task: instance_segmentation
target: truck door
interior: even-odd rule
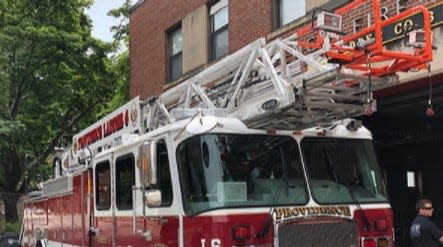
[[[134,215],[134,211],[137,207],[137,200],[134,200],[135,191],[134,190],[136,174],[135,170],[136,164],[136,157],[131,151],[126,153],[120,154],[116,157],[114,178],[115,196],[113,203],[115,204],[115,244],[118,246],[140,246],[141,235],[134,231],[133,220],[135,220]],[[137,226],[142,227],[142,224],[137,224]]]
[[[114,230],[114,223],[112,199],[113,193],[112,179],[113,169],[113,154],[96,160],[93,166],[93,194],[94,196],[92,202],[93,217],[91,221],[90,230],[92,234],[89,238],[89,246],[99,247],[100,246],[112,246],[114,242],[113,236]]]
[[[154,173],[151,177],[156,177],[147,184],[146,199],[144,205],[145,209],[145,224],[144,235],[150,237],[146,237],[146,244],[150,246],[178,246],[179,230],[179,220],[178,216],[180,201],[173,198],[177,198],[179,185],[177,175],[171,167],[171,164],[175,164],[175,162],[170,162],[169,157],[172,157],[172,153],[165,140],[166,139],[161,139],[150,145],[155,145],[155,148],[152,154],[155,158],[151,160],[151,166],[149,169],[150,173]],[[161,201],[157,201],[157,205],[153,205],[147,202],[146,201],[150,201],[150,192],[161,193]],[[178,182],[172,183],[173,179]]]
[[[61,222],[62,226],[61,229],[61,233],[62,243],[70,243],[74,240],[74,236],[72,236],[72,232],[73,220],[72,216],[74,203],[71,195],[69,195],[61,197],[60,204]]]
[[[387,186],[391,202],[394,212],[394,221],[396,224],[395,228],[396,243],[398,246],[407,247],[409,246],[409,229],[412,222],[417,213],[415,207],[416,199],[421,197],[419,187],[422,187],[421,180],[417,178],[421,177],[421,171],[396,167],[387,170],[388,181]]]

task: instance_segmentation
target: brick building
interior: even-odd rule
[[[130,32],[131,42],[130,51],[131,57],[130,96],[140,95],[144,98],[159,94],[165,89],[185,79],[208,66],[219,57],[236,51],[259,37],[265,37],[269,40],[277,37],[286,35],[309,23],[313,7],[332,10],[351,2],[347,0],[330,1],[322,0],[310,1],[274,0],[254,0],[250,1],[234,0],[215,1],[205,0],[140,0],[130,9]],[[343,17],[343,28],[346,33],[352,33],[370,24],[372,13],[372,4],[370,0],[352,11],[347,12]],[[384,17],[389,17],[406,8],[419,4],[434,5],[437,1],[422,0],[418,1],[406,0],[383,0],[381,12]],[[214,49],[216,41],[223,42],[224,48],[219,46],[220,51]],[[302,9],[304,10],[292,13],[289,9]],[[215,21],[215,31],[213,25]]]
[[[160,0],[152,0],[148,1],[140,1],[132,7],[130,17],[131,57],[130,96],[142,95],[142,98],[158,94],[170,86],[176,84],[201,70],[222,56],[236,51],[251,42],[260,37],[271,39],[284,34],[307,21],[304,10],[294,14],[279,10],[279,2],[274,0],[255,0],[251,1],[233,0],[227,1],[189,0],[164,1]],[[179,39],[180,46],[178,54],[181,58],[181,70],[174,67],[173,48],[174,39]],[[338,0],[327,3],[323,6],[329,8],[337,7],[348,1]],[[301,6],[293,6],[312,9],[315,5],[302,3]],[[292,1],[282,1],[280,8],[284,9]],[[217,41],[221,42],[219,47],[215,49]],[[322,0],[317,2],[327,2]]]
[[[332,10],[360,0],[228,0],[139,0],[130,10],[130,97],[140,95],[142,99],[154,96],[194,75],[226,55],[234,52],[260,37],[270,40],[290,34],[302,27],[309,24],[315,7]],[[418,196],[429,197],[434,200],[434,206],[443,211],[443,201],[436,188],[443,186],[443,168],[438,154],[443,151],[443,128],[441,124],[443,108],[443,89],[441,85],[443,68],[443,56],[439,55],[436,50],[430,78],[425,72],[401,74],[401,84],[390,87],[374,93],[378,103],[378,112],[371,118],[361,117],[373,133],[381,165],[384,171],[394,210],[400,244],[406,236],[409,220],[415,213],[412,208]],[[380,0],[382,17],[387,18],[418,4],[427,6],[431,11],[435,46],[441,47],[443,35],[440,25],[443,21],[443,0]],[[373,2],[369,0],[343,15],[343,28],[345,33],[353,33],[372,24]],[[403,27],[406,21],[393,24],[383,35],[387,46],[401,47]],[[433,98],[432,105],[437,114],[435,118],[426,118],[425,112],[429,91],[429,77],[433,84]],[[443,217],[439,216],[435,219],[442,228]]]

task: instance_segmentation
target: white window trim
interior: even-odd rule
[[[228,5],[228,0],[220,0],[220,1],[210,7],[210,15],[214,15],[216,13],[220,10]]]

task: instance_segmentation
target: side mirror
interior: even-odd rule
[[[139,161],[139,166],[142,184],[144,185],[148,185],[157,184],[157,166],[156,147],[155,143],[151,142],[145,142],[140,146]]]
[[[145,192],[145,205],[149,207],[157,207],[161,206],[162,199],[162,195],[160,190],[156,189],[150,189]]]

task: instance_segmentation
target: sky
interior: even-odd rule
[[[116,8],[124,4],[124,0],[95,0],[94,3],[89,10],[86,10],[86,12],[90,17],[93,23],[93,29],[92,33],[93,37],[103,40],[108,42],[112,40],[112,34],[109,29],[113,25],[117,24],[117,20],[109,16],[107,16],[107,12],[112,9]]]

